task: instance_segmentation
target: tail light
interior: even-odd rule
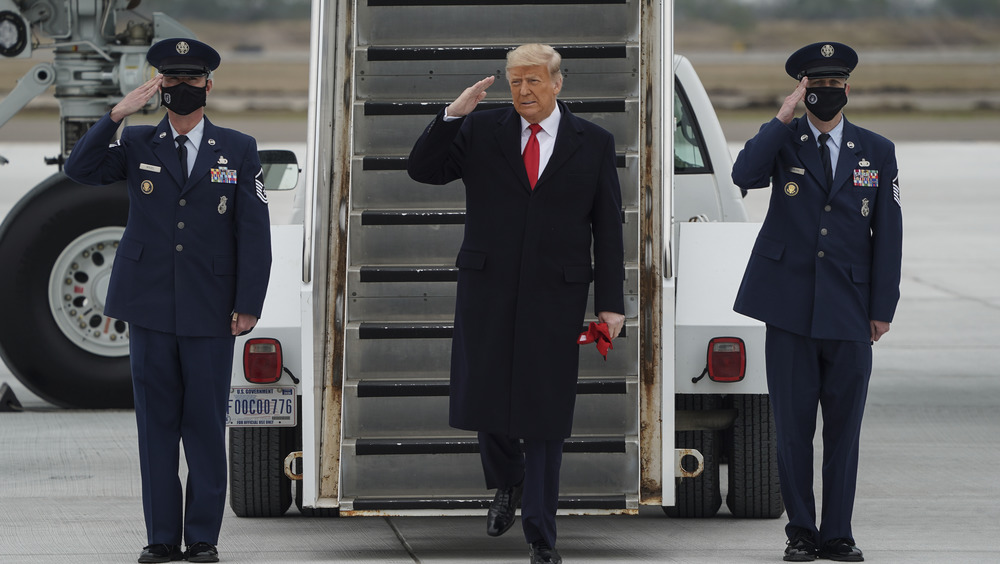
[[[711,340],[708,347],[707,369],[710,380],[718,382],[739,382],[745,377],[746,365],[746,358],[745,345],[742,339],[734,337],[718,337]]]
[[[243,361],[244,375],[246,380],[251,383],[266,384],[277,382],[281,376],[283,367],[280,343],[276,339],[264,338],[248,339],[244,346]]]

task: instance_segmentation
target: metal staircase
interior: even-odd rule
[[[340,513],[461,510],[480,511],[493,497],[485,488],[475,435],[448,427],[448,379],[456,276],[455,259],[462,239],[464,218],[464,188],[459,181],[442,187],[417,184],[406,176],[406,155],[429,120],[466,87],[491,72],[499,76],[482,107],[510,103],[503,72],[506,50],[525,42],[546,42],[562,53],[565,80],[561,96],[573,112],[604,127],[615,135],[624,208],[627,326],[605,363],[593,346],[582,347],[573,437],[565,443],[560,508],[571,512],[637,511],[639,491],[638,273],[639,17],[638,0],[559,2],[426,1],[358,0],[354,5],[353,136],[346,300],[347,311],[340,476]]]

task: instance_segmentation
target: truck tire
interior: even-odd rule
[[[238,517],[275,517],[283,515],[289,508],[292,500],[290,479],[284,474],[284,461],[291,448],[294,438],[294,427],[241,427],[230,429],[229,441],[230,459],[230,506]]]
[[[727,446],[729,460],[728,471],[729,482],[726,503],[732,514],[739,518],[778,518],[783,514],[784,508],[781,495],[777,459],[777,444],[774,424],[768,395],[741,394],[727,397],[727,404],[736,410],[737,414]]]
[[[57,406],[76,408],[131,408],[133,403],[128,354],[128,328],[126,323],[103,316],[103,304],[116,248],[128,216],[128,197],[124,183],[96,187],[79,185],[58,172],[36,186],[13,207],[0,227],[0,261],[5,272],[0,278],[0,295],[5,297],[4,322],[0,324],[0,355],[11,371],[29,390]]]
[[[673,518],[695,518],[712,517],[718,512],[722,502],[720,488],[719,461],[719,431],[676,431],[676,448],[690,448],[698,450],[704,457],[704,470],[700,476],[693,478],[676,478],[675,506],[663,506],[665,514]],[[696,394],[676,394],[675,399],[676,410],[712,410],[721,408],[722,401],[720,396]]]

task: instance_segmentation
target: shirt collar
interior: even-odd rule
[[[203,117],[193,129],[186,134],[190,143],[191,143],[196,151],[200,147],[205,127],[205,121]],[[168,118],[168,122],[173,138],[175,138],[179,134]]]
[[[839,149],[842,140],[844,125],[846,118],[842,116],[840,122],[829,132],[831,142],[833,143],[835,147]],[[814,138],[818,140],[818,138],[821,133],[808,118],[805,119],[814,136]]]
[[[552,137],[555,138],[561,118],[560,108],[559,108],[558,102],[550,115],[539,123],[541,126],[543,131]],[[529,122],[522,117],[520,117],[523,132],[529,128]]]

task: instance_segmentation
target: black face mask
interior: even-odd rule
[[[174,86],[168,87],[161,87],[161,95],[163,106],[180,115],[187,115],[200,108],[205,106],[207,97],[207,85],[202,87],[196,87],[183,82]]]
[[[822,121],[829,121],[833,119],[847,103],[848,100],[845,88],[833,87],[815,87],[806,89],[805,104],[808,110],[813,113],[816,117]]]

